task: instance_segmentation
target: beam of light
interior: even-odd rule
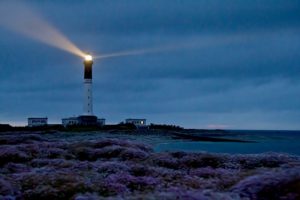
[[[170,44],[161,45],[157,47],[130,50],[108,53],[101,54],[93,57],[96,59],[103,59],[119,57],[126,56],[131,56],[147,54],[154,53],[167,52],[181,50],[201,49],[210,48],[216,46],[224,45],[243,42],[248,41],[258,36],[264,35],[265,36],[271,34],[268,32],[253,32],[247,33],[242,32],[233,34],[215,35],[204,35],[194,36],[190,38],[183,41],[177,41]]]
[[[60,32],[54,27],[48,23],[39,15],[34,10],[23,4],[19,1],[12,1],[14,0],[6,1],[1,0],[0,5],[0,27],[2,27],[15,32],[20,33],[35,40],[39,41],[46,44],[60,49],[84,58],[85,54],[74,44]]]
[[[195,45],[190,45],[186,43],[182,44],[179,44],[175,45],[171,44],[157,47],[148,48],[131,50],[115,52],[111,53],[103,54],[93,57],[96,59],[115,58],[113,57],[129,56],[140,55],[154,53],[164,52],[169,51],[173,51],[188,48],[193,48],[194,46]]]
[[[234,41],[228,37],[223,38],[219,41],[213,37],[207,36],[202,36],[199,38],[191,38],[191,39],[179,42],[177,41],[173,43],[169,44],[161,45],[156,47],[139,49],[122,51],[110,53],[103,54],[95,56],[93,57],[96,59],[104,59],[117,57],[128,56],[140,55],[154,53],[168,52],[180,50],[197,49],[211,46],[213,44],[218,45]]]
[[[151,48],[147,49],[133,50],[131,50],[118,52],[105,54],[97,56],[95,56],[95,59],[100,59],[116,57],[126,56],[135,55],[139,55],[149,53],[153,53],[161,51],[163,51],[162,49],[156,48]]]

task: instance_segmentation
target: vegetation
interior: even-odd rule
[[[73,131],[80,132],[90,131],[109,130],[128,130],[126,131],[133,130],[131,131],[139,129],[133,124],[125,123],[122,122],[118,124],[113,124],[101,126],[93,126],[77,125],[73,125],[66,127],[63,126],[58,124],[59,125],[51,125],[32,127],[26,127],[28,126],[22,127],[13,127],[7,124],[0,124],[0,132],[11,131],[62,131],[75,132]],[[164,125],[156,124],[151,124],[148,129],[155,130],[163,130],[168,131],[166,130],[174,131],[183,130],[185,129],[179,126],[171,125],[162,124]]]
[[[2,133],[0,137],[0,199],[55,199],[59,200],[66,199],[82,200],[87,199],[93,200],[100,199],[140,199],[191,200],[222,199],[226,200],[245,199],[286,199],[295,200],[300,198],[300,157],[273,153],[253,155],[236,155],[205,153],[168,152],[154,152],[151,147],[144,144],[130,141],[113,139],[102,139],[91,141],[66,141],[62,138],[48,140],[44,135],[34,134],[11,133],[7,134]]]
[[[19,132],[20,131],[64,131],[65,129],[62,125],[56,124],[58,125],[49,125],[33,127],[23,126],[16,127],[9,125],[3,124],[1,125],[0,123],[0,132],[13,131]]]
[[[170,130],[175,131],[180,130],[184,130],[184,128],[179,126],[174,125],[160,124],[150,124],[149,129],[156,130]]]

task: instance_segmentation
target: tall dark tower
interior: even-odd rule
[[[92,71],[93,59],[91,55],[87,55],[85,56],[84,65],[84,115],[91,116],[93,116],[93,104],[92,85]]]

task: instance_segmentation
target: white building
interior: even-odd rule
[[[130,119],[126,119],[125,122],[127,124],[134,124],[136,126],[146,126],[146,119],[134,119],[128,118]]]
[[[65,127],[74,125],[78,125],[79,123],[78,118],[76,117],[69,117],[71,118],[66,118],[62,119],[62,125]]]
[[[28,127],[33,127],[42,126],[46,126],[48,123],[48,118],[44,117],[46,118],[28,118]]]

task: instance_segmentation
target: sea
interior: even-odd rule
[[[277,131],[267,130],[269,131],[261,130],[225,130],[231,133],[223,137],[228,138],[246,140],[251,142],[246,143],[232,142],[204,142],[176,141],[176,140],[158,144],[154,147],[156,151],[177,151],[200,152],[228,153],[230,154],[253,154],[271,152],[292,154],[293,155],[300,155],[300,131]]]
[[[266,131],[256,130],[225,130],[223,134],[218,131],[211,131],[205,136],[212,137],[249,141],[245,143],[237,142],[219,142],[197,141],[192,141],[181,139],[175,139],[165,134],[154,135],[152,134],[142,134],[134,133],[136,134],[120,133],[116,134],[101,132],[91,132],[65,133],[49,134],[48,137],[54,139],[60,139],[68,141],[81,141],[85,140],[94,141],[107,138],[112,139],[118,139],[135,141],[145,143],[151,146],[156,152],[169,151],[203,152],[223,153],[234,154],[253,154],[271,152],[291,154],[300,156],[300,131],[274,131],[270,130]],[[203,135],[203,132],[199,131],[199,135]]]

